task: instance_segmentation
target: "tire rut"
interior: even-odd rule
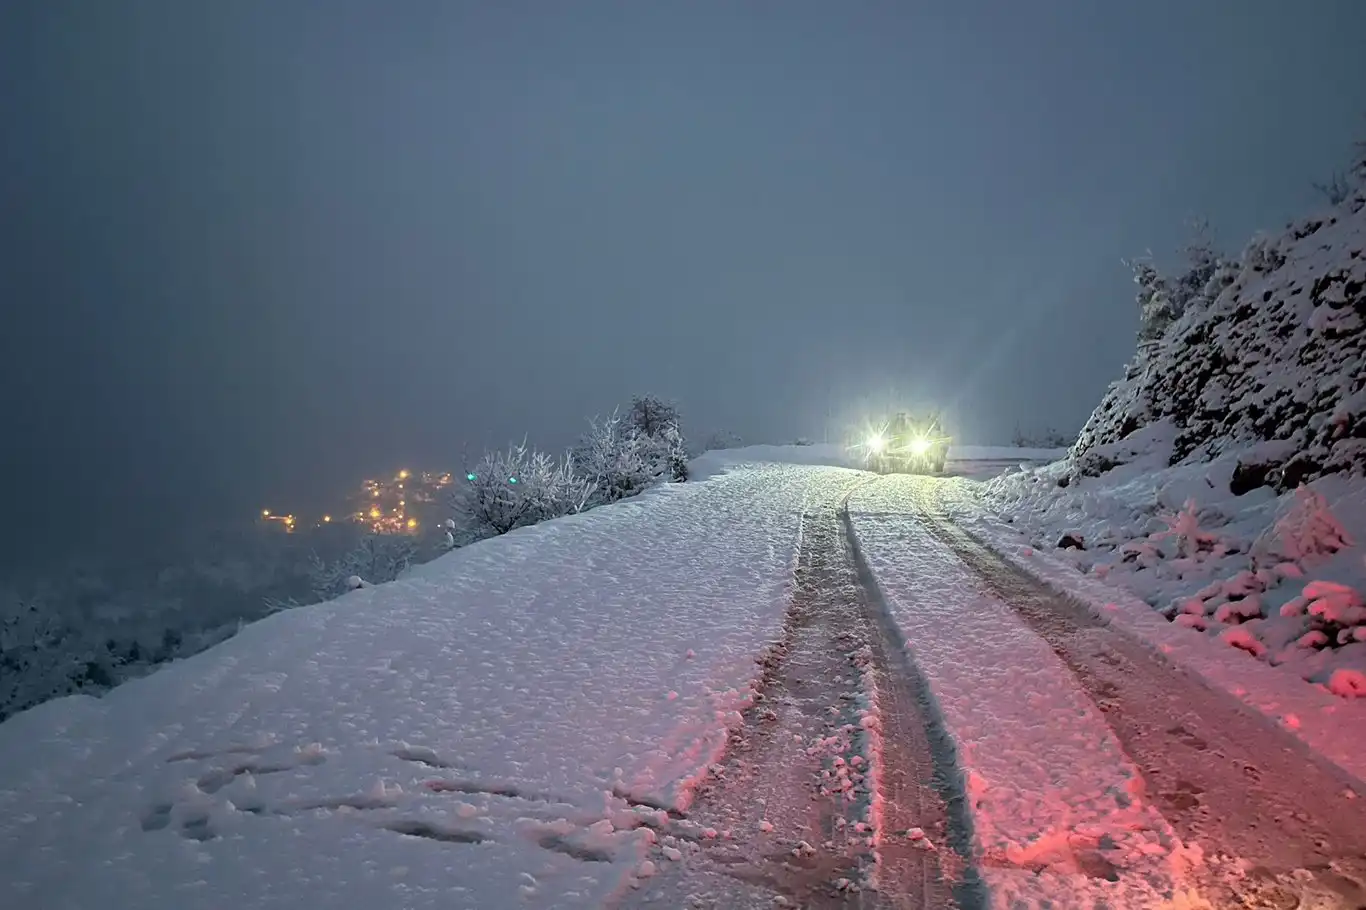
[[[977,573],[985,590],[1010,606],[1031,629],[1049,643],[1099,710],[1143,775],[1148,797],[1186,841],[1201,846],[1207,859],[1201,885],[1220,906],[1366,909],[1366,799],[1353,798],[1349,781],[1298,741],[1227,694],[1210,688],[1143,643],[1108,624],[1085,604],[1011,564],[986,544],[947,518],[937,501],[943,487],[924,487],[913,496],[924,526]]]
[[[753,907],[974,908],[983,904],[969,866],[951,847],[971,841],[950,812],[957,777],[932,746],[935,736],[918,681],[897,640],[889,637],[849,533],[845,505],[853,483],[804,514],[803,536],[782,638],[760,660],[762,671],[756,700],[731,736],[724,758],[711,769],[688,812],[689,824],[706,833],[692,844],[664,841],[664,848],[686,848],[681,862],[668,864],[627,902],[630,906]]]

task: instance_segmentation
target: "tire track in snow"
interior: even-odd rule
[[[870,577],[856,550],[847,512],[849,494],[868,479],[855,476],[810,501],[783,639],[762,657],[759,696],[730,740],[726,754],[700,787],[687,820],[702,834],[692,839],[663,837],[663,847],[684,861],[665,864],[660,874],[628,899],[628,905],[674,905],[686,896],[689,907],[757,907],[976,908],[986,902],[967,862],[952,849],[972,840],[961,828],[963,797],[955,788],[951,754],[932,745],[947,742],[932,725],[919,679],[868,585]]]
[[[1111,626],[1084,603],[1017,568],[977,538],[947,518],[940,504],[943,486],[928,480],[912,498],[925,527],[974,571],[988,591],[1009,605],[1062,659],[1142,772],[1148,796],[1183,838],[1202,847],[1208,860],[1205,885],[1211,897],[1241,907],[1339,907],[1357,910],[1366,906],[1366,800],[1351,797],[1348,780],[1271,722],[1175,666],[1145,644]]]
[[[905,896],[891,906],[976,908],[988,906],[987,892],[972,858],[973,842],[966,795],[952,740],[933,701],[928,684],[912,660],[894,620],[880,598],[873,574],[858,546],[849,506],[852,490],[843,496],[839,509],[843,545],[855,571],[872,652],[870,687],[881,724],[875,766],[881,805],[877,827],[881,834],[876,855],[879,883],[886,894]],[[937,866],[899,833],[913,827],[934,831],[940,852]]]

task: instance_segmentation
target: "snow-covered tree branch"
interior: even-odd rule
[[[487,454],[466,476],[465,484],[456,487],[452,503],[457,533],[452,535],[461,543],[504,534],[519,527],[529,526],[548,519],[578,512],[587,507],[594,490],[593,483],[578,473],[569,454],[558,460],[545,453],[530,448],[523,442],[504,451]]]

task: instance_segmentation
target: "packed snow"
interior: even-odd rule
[[[358,588],[333,601],[276,614],[211,649],[95,699],[76,695],[46,703],[0,724],[0,852],[6,858],[0,905],[16,908],[429,907],[595,906],[669,860],[651,846],[665,808],[686,806],[694,780],[718,755],[752,693],[757,655],[780,634],[808,488],[835,481],[808,467],[772,466],[760,471],[733,468],[707,483],[671,485],[614,506],[530,527],[453,552],[388,584]]]

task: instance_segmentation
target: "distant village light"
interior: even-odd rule
[[[272,509],[261,509],[260,520],[288,534],[303,529],[319,529],[339,522],[357,522],[366,532],[379,535],[417,533],[425,519],[421,512],[424,504],[435,502],[438,490],[451,482],[452,475],[448,473],[418,472],[405,469],[397,472],[388,480],[365,480],[347,497],[358,504],[358,511],[342,513],[322,513],[302,524],[296,515],[275,513]],[[479,479],[473,471],[465,475],[471,483]],[[405,480],[415,484],[414,488],[405,493]],[[521,483],[518,477],[509,477],[508,483]],[[414,511],[408,511],[409,499],[413,500]]]

